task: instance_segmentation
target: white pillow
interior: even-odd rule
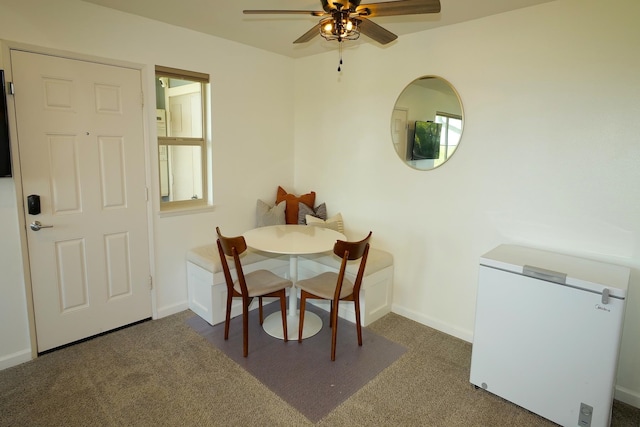
[[[305,218],[307,225],[329,228],[344,234],[344,226],[342,217],[340,213],[339,213],[325,220],[320,219],[315,217],[307,214]]]
[[[286,222],[285,214],[286,202],[283,201],[272,207],[258,198],[256,206],[256,226],[259,227],[274,225],[284,225]]]

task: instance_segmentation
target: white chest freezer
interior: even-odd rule
[[[557,423],[566,426],[608,426],[610,422],[617,365],[625,304],[630,272],[629,268],[513,245],[502,245],[482,256],[480,260],[478,290],[470,376],[471,383]]]

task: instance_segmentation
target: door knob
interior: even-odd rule
[[[50,225],[42,225],[39,221],[35,221],[30,224],[30,226],[31,230],[36,231],[38,231],[43,228],[51,228],[54,226]]]

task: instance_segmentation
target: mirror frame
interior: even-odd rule
[[[394,150],[399,159],[408,166],[413,169],[421,171],[433,170],[438,168],[447,163],[457,150],[463,134],[465,121],[463,105],[459,94],[453,85],[446,79],[437,75],[424,75],[415,79],[405,86],[396,99],[391,116],[390,127],[391,138]],[[401,100],[408,90],[419,82],[427,79],[436,79],[448,87],[455,99],[452,98],[447,101],[453,102],[457,101],[461,125],[458,139],[453,152],[437,165],[428,167],[417,167],[415,163],[422,160],[410,159],[410,146],[413,142],[414,138],[415,127],[411,128],[410,123],[414,123],[417,121],[435,121],[435,114],[442,112],[442,117],[449,116],[454,119],[458,117],[458,111],[447,111],[447,108],[440,108],[436,107],[433,112],[434,116],[430,120],[425,118],[420,112],[411,114],[409,106],[403,104]],[[403,114],[405,115],[404,123],[401,123]],[[402,143],[402,138],[406,138],[405,143]]]

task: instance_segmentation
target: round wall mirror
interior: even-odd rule
[[[412,81],[400,94],[395,104],[391,119],[391,132],[394,149],[401,160],[411,167],[420,170],[428,170],[436,168],[445,163],[455,152],[461,139],[463,128],[463,113],[461,101],[457,93],[451,84],[443,78],[436,76],[425,76]]]

